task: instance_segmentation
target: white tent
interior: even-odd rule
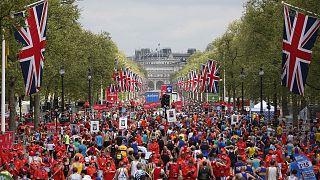
[[[259,112],[261,107],[260,108],[261,104],[262,103],[257,103],[259,104],[254,105],[253,109],[252,107],[251,110],[253,112]],[[263,111],[265,112],[268,111],[267,106],[267,102],[265,101],[262,102],[263,107]],[[272,111],[274,111],[274,106],[270,105],[270,111],[274,112]]]

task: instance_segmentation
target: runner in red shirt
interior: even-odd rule
[[[186,180],[184,179],[196,180],[197,176],[197,167],[194,165],[192,160],[189,160],[187,165],[183,165],[182,168],[183,179]]]
[[[54,180],[65,180],[65,177],[63,171],[64,166],[63,165],[61,160],[57,161],[55,161],[52,169],[52,176]]]
[[[113,180],[114,177],[116,172],[116,168],[114,166],[113,168],[110,160],[107,160],[107,164],[104,170],[104,176],[103,174],[104,180]]]

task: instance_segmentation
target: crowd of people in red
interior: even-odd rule
[[[183,110],[177,114],[177,121],[168,123],[162,113],[156,110],[138,110],[134,107],[131,111],[135,113],[134,119],[129,114],[122,114],[115,110],[101,112],[99,127],[100,131],[96,133],[90,132],[90,114],[78,115],[72,123],[77,126],[66,125],[61,127],[58,132],[50,132],[44,123],[34,132],[20,124],[18,133],[27,135],[10,149],[1,149],[0,157],[1,174],[5,174],[17,179],[49,179],[60,180],[69,179],[73,180],[82,179],[104,180],[123,179],[151,179],[158,180],[165,179],[174,180],[183,179],[198,180],[215,179],[219,180],[228,179],[261,179],[265,180],[292,179],[302,179],[303,175],[294,158],[294,154],[302,154],[309,159],[314,170],[315,177],[319,179],[320,159],[320,131],[319,126],[315,126],[308,132],[303,133],[294,128],[288,128],[284,122],[275,127],[266,121],[257,118],[251,119],[241,115],[238,123],[231,125],[230,119],[220,111],[207,112],[203,110],[196,112],[190,112]],[[120,116],[128,116],[128,129],[119,130],[119,120]]]

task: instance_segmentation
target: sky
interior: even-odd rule
[[[246,0],[79,0],[78,5],[81,11],[80,22],[85,29],[98,33],[105,31],[110,33],[113,41],[117,44],[118,48],[128,56],[134,55],[134,50],[142,48],[150,48],[154,50],[157,48],[159,43],[161,48],[171,48],[173,52],[186,52],[188,48],[196,48],[197,50],[204,51],[207,45],[225,32],[228,26],[231,22],[240,18],[244,10],[243,6]]]

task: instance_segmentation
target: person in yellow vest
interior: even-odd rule
[[[126,147],[124,142],[123,141],[122,146],[121,144],[118,148],[120,151],[122,156],[125,157],[127,156],[127,147]]]
[[[318,142],[319,144],[320,140],[320,130],[318,130],[316,134],[316,142]]]
[[[70,169],[71,172],[73,169],[74,168],[78,169],[77,170],[76,174],[77,172],[77,174],[81,174],[82,171],[84,167],[83,163],[79,162],[80,158],[79,156],[75,156],[74,160],[76,161],[72,164],[72,165]]]

